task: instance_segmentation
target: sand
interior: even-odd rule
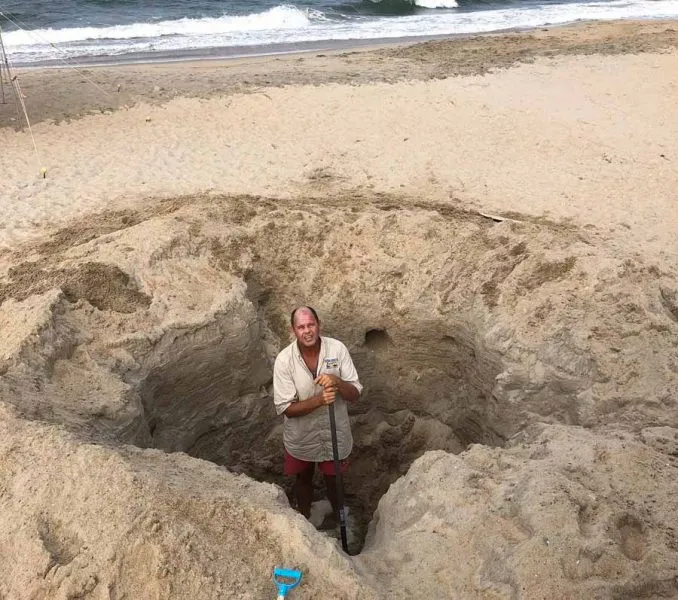
[[[0,502],[0,598],[264,598],[272,595],[270,570],[275,563],[300,566],[307,577],[293,597],[605,598],[676,597],[678,546],[675,530],[678,422],[678,247],[675,242],[678,192],[678,60],[676,22],[595,24],[376,48],[266,58],[87,68],[84,72],[45,70],[20,72],[39,160],[28,131],[16,127],[14,106],[0,104],[0,276]],[[303,301],[317,306],[327,332],[347,342],[367,391],[351,414],[357,444],[346,486],[358,556],[351,558],[290,508],[279,464],[281,432],[270,401],[271,360],[286,341],[288,308]]]
[[[676,35],[670,24],[622,24],[581,25],[544,32],[424,44],[410,50],[399,49],[212,63],[189,63],[87,69],[86,77],[63,71],[30,72],[21,77],[33,119],[38,161],[27,131],[1,130],[3,184],[1,194],[4,217],[0,246],[7,248],[51,223],[63,224],[83,212],[133,205],[146,197],[165,197],[196,192],[243,193],[289,198],[302,191],[365,190],[403,194],[455,203],[485,211],[572,220],[622,244],[642,244],[644,252],[672,254],[678,126],[675,116]],[[63,122],[64,115],[77,116],[109,105],[115,112]],[[2,107],[0,123],[14,113],[12,104]],[[47,180],[39,180],[40,168],[48,168]],[[649,48],[657,52],[635,54]]]

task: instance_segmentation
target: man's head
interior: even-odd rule
[[[291,317],[291,328],[296,338],[300,348],[310,348],[314,346],[318,343],[320,334],[320,322],[316,312],[312,307],[306,306],[301,306],[292,311]]]

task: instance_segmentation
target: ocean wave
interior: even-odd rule
[[[459,6],[456,0],[415,0],[415,4],[420,7],[433,9],[444,8],[448,9],[451,8],[456,8]]]
[[[344,5],[347,10],[352,8],[361,14],[371,15],[392,16],[397,16],[410,15],[415,13],[420,9],[449,9],[458,7],[457,0],[364,0],[358,5]]]
[[[288,5],[276,7],[264,12],[245,16],[167,21],[157,23],[87,29],[40,30],[31,34],[20,32],[4,33],[6,44],[12,59],[23,64],[66,58],[117,56],[142,53],[167,52],[260,46],[264,53],[275,46],[314,42],[380,39],[459,34],[469,34],[515,28],[521,29],[560,24],[581,20],[678,18],[678,0],[597,0],[586,2],[536,4],[479,10],[428,10],[424,8],[397,16],[384,15],[343,17],[334,14],[307,11]],[[422,2],[435,2],[441,0],[415,0]]]
[[[64,44],[100,40],[125,40],[158,38],[168,36],[176,36],[225,35],[246,32],[258,32],[270,30],[300,29],[306,27],[314,20],[322,21],[325,17],[319,10],[303,10],[291,5],[280,5],[260,13],[238,16],[211,17],[198,19],[186,18],[149,23],[138,23],[97,28],[87,27],[56,29],[49,28],[29,31],[19,30],[4,33],[3,38],[8,49],[42,43],[53,44]]]

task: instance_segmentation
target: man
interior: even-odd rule
[[[295,492],[298,511],[309,518],[313,494],[313,476],[316,463],[324,477],[328,495],[335,517],[339,517],[328,405],[334,404],[339,458],[341,462],[341,473],[345,472],[353,443],[346,403],[356,401],[363,389],[346,346],[338,340],[320,335],[321,325],[315,310],[307,306],[301,306],[291,313],[291,329],[296,339],[279,353],[274,364],[274,400],[277,414],[284,414],[283,438],[285,450],[284,471],[286,475],[296,475]]]

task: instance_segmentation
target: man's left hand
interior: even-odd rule
[[[339,390],[339,387],[342,381],[339,377],[331,374],[322,374],[315,379],[315,383],[322,386],[326,389],[333,389],[337,391]]]

